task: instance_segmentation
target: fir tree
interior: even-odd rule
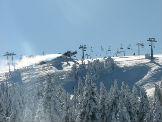
[[[136,122],[138,121],[138,115],[137,117],[139,110],[139,100],[137,90],[135,86],[134,85],[130,99],[131,101],[131,109],[132,107],[131,112],[133,114],[130,115],[131,119],[131,121]]]
[[[106,122],[107,106],[106,107],[107,104],[107,92],[105,87],[103,83],[104,82],[100,82],[100,94],[99,105],[101,120],[102,122]]]
[[[11,110],[10,121],[15,122],[13,121],[18,122],[22,121],[23,111],[24,105],[24,101],[23,97],[22,90],[21,86],[18,84],[13,84],[12,89],[11,87],[11,91],[10,93],[12,94],[11,101]]]
[[[59,121],[61,111],[60,113],[60,103],[59,99],[61,95],[58,97],[56,93],[58,93],[58,90],[57,91],[56,88],[53,84],[52,81],[51,76],[48,75],[47,78],[47,82],[45,91],[43,100],[44,112],[46,116],[45,120],[51,122],[55,121]],[[58,89],[61,88],[58,85]]]
[[[160,96],[159,92],[160,90],[158,86],[155,86],[155,91],[154,98],[153,111],[153,122],[162,122],[162,106],[160,104],[160,98],[159,94]]]
[[[123,80],[121,88],[120,97],[121,101],[124,103],[124,107],[125,106],[129,116],[130,116],[131,121],[134,113],[132,113],[132,108],[131,103],[130,99],[131,101],[130,97],[131,95],[130,90],[128,86],[128,85],[125,84]]]
[[[141,88],[140,95],[140,102],[139,107],[138,120],[140,122],[144,122],[147,116],[147,112],[148,114],[150,110],[150,105],[147,97],[146,92],[144,88]]]
[[[98,100],[97,89],[95,85],[91,79],[89,73],[86,77],[85,85],[84,87],[83,98],[81,104],[81,109],[77,118],[77,121],[82,122],[90,122],[99,121],[99,115]]]
[[[70,96],[68,93],[65,93],[66,95],[63,100],[64,101],[63,108],[62,117],[63,115],[62,120],[62,122],[73,122],[74,120],[73,116],[72,115],[72,109],[71,105],[70,101],[71,103]]]
[[[122,100],[120,100],[118,104],[118,111],[117,115],[116,119],[117,117],[117,122],[131,122],[129,114],[126,107],[125,106]],[[114,122],[113,120],[112,122]]]
[[[108,100],[109,98],[108,102],[107,107],[108,105],[107,121],[109,122],[112,122],[116,120],[117,119],[118,105],[119,101],[119,97],[120,93],[118,87],[118,83],[115,79],[114,84],[115,85],[111,86],[110,91],[108,95]]]
[[[4,107],[3,94],[1,88],[0,90],[0,122],[2,122],[6,121],[6,119]]]

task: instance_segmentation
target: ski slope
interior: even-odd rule
[[[135,84],[138,86],[142,86],[146,89],[147,93],[148,96],[152,97],[154,94],[154,84],[158,84],[159,85],[161,80],[162,74],[161,69],[162,71],[162,55],[155,55],[155,60],[152,61],[148,59],[145,59],[145,56],[132,56],[121,58],[114,58],[115,61],[119,63],[117,64],[121,67],[125,67],[134,68],[139,67],[139,72],[137,71],[131,72],[131,74],[138,74],[137,78],[141,76],[141,78],[139,80],[135,81]]]
[[[30,56],[23,56],[21,60],[17,60],[14,62],[16,69],[20,69],[28,66],[34,65],[42,61],[48,61],[53,59],[62,55],[63,54],[49,54],[47,55],[46,55],[42,56],[44,55]],[[7,60],[1,60],[0,65],[0,72],[8,72],[9,68],[7,64]],[[12,72],[14,70],[14,66],[11,65],[11,61],[10,64],[10,68]]]
[[[7,81],[5,80],[9,80],[12,82],[22,82],[24,86],[24,87],[32,89],[33,84],[34,85],[38,85],[46,80],[46,75],[51,75],[53,79],[58,84],[62,84],[68,92],[73,93],[73,88],[78,86],[77,85],[77,79],[76,79],[71,75],[73,63],[78,65],[81,64],[81,60],[77,60],[75,59],[62,57],[61,54],[52,54],[48,55],[42,56],[29,57],[25,57],[21,60],[20,61],[16,61],[16,71],[13,71],[13,69],[11,66],[11,71],[9,74],[6,66],[5,69],[0,70],[0,82]],[[145,56],[132,56],[116,57],[112,57],[114,60],[116,66],[112,72],[102,72],[102,68],[100,73],[99,73],[94,81],[98,87],[101,80],[104,83],[108,90],[113,82],[115,81],[113,80],[118,80],[120,86],[122,81],[125,81],[132,89],[133,85],[135,85],[139,87],[144,87],[146,90],[149,97],[152,97],[154,93],[154,84],[159,84],[161,80],[161,71],[162,59],[162,55],[155,55],[155,59],[156,60],[152,61],[148,59],[145,59]],[[95,62],[93,61],[97,59],[87,59],[86,58],[85,63],[87,66],[88,62]],[[102,58],[98,58],[99,61],[104,63],[106,59]]]

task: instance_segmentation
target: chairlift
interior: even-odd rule
[[[131,45],[129,44],[127,48],[129,51],[131,49]]]
[[[122,47],[122,43],[120,49],[123,50],[125,48]]]
[[[111,46],[108,47],[108,52],[112,51],[111,50]]]
[[[142,49],[144,46],[143,42],[141,45]]]
[[[110,50],[112,49],[108,48],[108,52],[112,51]]]
[[[101,44],[101,51],[104,51],[104,49]]]

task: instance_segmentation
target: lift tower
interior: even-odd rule
[[[151,48],[151,59],[153,59],[153,42],[158,42],[154,39],[156,38],[148,38],[150,39],[146,40],[150,42],[150,45],[149,45]]]
[[[13,62],[14,58],[13,60],[13,56],[17,55],[13,52],[14,53],[10,53],[10,55],[12,58],[12,64],[14,68],[15,71],[15,64]]]
[[[85,54],[87,58],[88,59],[90,55],[88,53]]]
[[[83,50],[82,51],[82,63],[83,65],[84,57],[84,52],[85,52],[87,48],[86,45],[80,45],[79,49]]]
[[[10,67],[9,58],[10,54],[11,53],[7,52],[2,56],[6,56],[7,60],[7,63],[9,67],[9,73],[10,71]]]
[[[138,55],[140,55],[140,47],[142,47],[143,49],[144,45],[143,43],[138,43],[136,44],[138,47]]]

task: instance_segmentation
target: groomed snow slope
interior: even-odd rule
[[[50,54],[46,55],[43,56],[41,55],[33,56],[23,56],[21,60],[17,60],[14,62],[16,69],[19,69],[29,66],[36,64],[42,61],[49,61],[53,59],[62,55],[63,54]],[[8,72],[9,68],[8,69],[7,61],[5,60],[1,60],[0,65],[0,73],[3,72]],[[14,66],[11,65],[11,60],[10,63],[10,70],[12,71],[14,70]]]
[[[130,76],[133,75],[137,75],[135,79],[137,79],[137,81],[135,81],[135,84],[138,86],[144,86],[147,91],[147,95],[151,97],[152,96],[154,95],[154,84],[158,84],[159,85],[161,80],[162,74],[161,69],[162,71],[162,55],[154,55],[155,59],[152,61],[148,59],[145,59],[145,56],[132,56],[120,58],[114,58],[114,59],[120,67],[127,68],[125,69],[129,70],[133,72],[130,72]],[[138,69],[137,70],[133,70],[134,69]],[[129,73],[128,76],[129,78]],[[129,69],[133,69],[131,70]]]
[[[74,63],[78,65],[81,64],[81,60],[73,60],[75,59],[61,57],[61,54],[50,54],[52,55],[38,56],[28,58],[26,57],[21,60],[22,61],[17,62],[16,68],[17,70],[15,72],[7,73],[1,70],[0,77],[0,82],[2,82],[6,80],[9,80],[13,82],[17,82],[16,81],[15,79],[19,79],[19,83],[21,81],[24,85],[26,87],[30,87],[34,84],[39,84],[39,83],[44,81],[45,80],[47,75],[51,75],[56,82],[56,83],[60,84],[60,83],[64,85],[65,89],[69,92],[73,93],[73,87],[77,87],[77,80],[71,75],[71,70],[72,66]],[[154,88],[154,83],[159,84],[161,80],[161,71],[162,59],[162,55],[155,55],[155,60],[153,61],[147,59],[146,60],[144,56],[133,56],[117,57],[113,57],[114,60],[116,65],[113,71],[111,72],[102,72],[98,74],[95,81],[98,87],[100,81],[104,82],[105,86],[109,89],[114,80],[118,80],[119,84],[120,85],[122,81],[125,81],[132,89],[133,85],[135,85],[146,88],[147,92],[150,97],[153,96]],[[92,62],[96,59],[88,59],[90,60],[84,60],[86,65],[88,61]],[[105,62],[105,59],[99,58],[100,62]],[[19,77],[20,78],[15,78],[15,77]]]

